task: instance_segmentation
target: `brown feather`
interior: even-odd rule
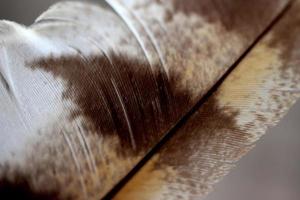
[[[300,49],[299,36],[300,30],[297,25],[300,21],[300,2],[298,1],[278,23],[254,48],[231,73],[217,90],[197,112],[193,115],[189,121],[178,130],[175,134],[132,179],[125,186],[114,199],[137,199],[141,200],[156,199],[201,199],[212,190],[214,184],[227,174],[237,161],[254,146],[254,142],[258,140],[270,126],[274,126],[284,115],[300,96],[299,47]]]
[[[97,199],[103,197],[139,163],[145,156],[215,84],[287,5],[288,0],[259,0],[254,4],[250,1],[202,1],[186,0],[184,5],[178,1],[121,1],[109,0],[98,5],[80,2],[68,2],[57,4],[41,15],[31,27],[27,28],[11,22],[1,21],[0,26],[1,49],[0,53],[1,73],[0,122],[2,130],[0,140],[5,142],[0,148],[0,182],[5,183],[2,188],[18,188],[17,179],[22,181],[31,194],[55,194],[57,199]],[[217,97],[215,102],[209,103],[210,107],[220,119],[228,121],[228,130],[236,125],[233,119],[238,112],[219,113],[219,102]],[[188,138],[190,133],[186,132],[183,137]],[[203,126],[207,123],[199,122],[198,126]],[[166,162],[171,165],[170,159],[165,158]],[[238,140],[245,140],[240,134]],[[224,156],[221,152],[215,157]],[[219,124],[211,123],[211,127]],[[210,146],[205,151],[211,151]]]

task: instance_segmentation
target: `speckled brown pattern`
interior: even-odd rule
[[[253,2],[248,0],[244,1],[235,0],[231,1],[214,1],[206,0],[197,2],[193,0],[177,1],[154,1],[150,0],[136,1],[128,1],[124,0],[114,1],[107,1],[116,11],[130,26],[132,30],[140,33],[140,44],[145,47],[146,52],[151,52],[151,43],[159,54],[166,72],[173,71],[177,72],[182,75],[182,80],[178,81],[177,87],[189,88],[195,99],[197,99],[207,92],[207,85],[211,85],[215,77],[219,77],[229,68],[223,66],[230,66],[247,46],[253,42],[254,36],[261,32],[276,14],[286,5],[287,1],[273,1],[267,0]],[[191,13],[185,12],[191,8]]]
[[[300,96],[299,47],[299,30],[296,26],[299,22],[300,4],[299,0],[278,23],[234,70],[225,80],[215,93],[208,100],[191,118],[185,125],[180,128],[177,132],[132,179],[117,195],[115,199],[140,199],[144,200],[157,199],[201,199],[212,190],[213,185],[229,172],[238,160],[254,146],[254,142],[258,140],[270,126],[274,126],[284,115]]]
[[[40,59],[31,64],[33,69],[43,69],[48,72],[52,73],[55,77],[59,77],[67,81],[67,88],[63,95],[64,99],[72,101],[77,105],[75,110],[71,114],[71,120],[76,119],[78,117],[83,117],[86,124],[85,129],[91,130],[103,136],[117,134],[120,139],[122,152],[138,153],[147,151],[155,143],[159,140],[161,136],[182,114],[185,109],[191,104],[188,92],[173,87],[176,81],[181,76],[172,74],[169,79],[159,72],[153,74],[148,63],[143,63],[137,59],[132,59],[125,55],[116,55],[112,53],[107,57],[103,56],[83,57],[83,55],[77,55],[70,57]]]
[[[276,1],[268,0],[259,0],[254,2],[249,0],[236,0],[228,1],[220,0],[204,1],[190,0],[186,1],[178,0],[172,0],[174,7],[175,12],[182,12],[188,15],[197,15],[201,14],[201,16],[205,17],[207,21],[221,23],[226,30],[231,30],[242,35],[247,36],[251,36],[255,31],[259,30],[261,22],[269,18],[269,14],[265,12],[267,8],[271,12],[275,12],[279,8],[275,7],[282,2],[277,0]],[[247,28],[249,25],[256,28],[251,30]],[[239,17],[235,17],[237,14]],[[159,2],[163,3],[162,1]]]

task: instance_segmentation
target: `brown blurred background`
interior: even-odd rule
[[[216,185],[215,191],[206,198],[208,200],[300,200],[300,136],[299,132],[300,128],[300,102],[298,102],[291,110],[285,118],[280,122],[278,126],[269,130],[267,134],[257,143],[257,147],[239,162],[236,168],[222,181]],[[0,19],[6,19],[15,21],[29,26],[39,14],[46,9],[57,0],[0,0]]]

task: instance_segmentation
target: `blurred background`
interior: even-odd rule
[[[300,119],[300,102],[298,102],[291,110],[285,118],[275,127],[269,130],[267,134],[257,143],[257,147],[255,148],[239,162],[236,168],[216,186],[215,191],[208,196],[206,200],[292,200],[300,200]],[[5,19],[12,20],[25,25],[30,25],[39,14],[58,0],[0,0],[0,19]]]

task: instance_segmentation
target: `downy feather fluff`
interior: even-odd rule
[[[148,0],[108,0],[97,3],[79,2],[62,2],[53,6],[39,17],[32,26],[27,27],[8,21],[0,21],[0,142],[0,195],[26,199],[91,199],[110,198],[108,194],[160,141],[207,93],[253,43],[288,4],[288,0],[257,0],[255,4],[251,1],[193,0],[152,1]],[[114,198],[121,199],[131,198],[136,199],[197,199],[207,192],[216,181],[228,171],[233,162],[249,149],[270,124],[274,124],[295,100],[298,94],[299,78],[293,58],[298,54],[280,41],[282,30],[278,27],[280,35],[271,34],[258,45],[228,77],[213,96],[209,97],[204,104],[145,165],[141,170]],[[294,34],[286,45],[297,39]],[[287,57],[280,56],[286,52]]]

